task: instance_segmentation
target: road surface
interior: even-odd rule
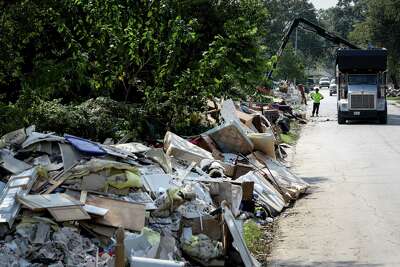
[[[338,125],[336,118],[336,96],[329,97],[328,91],[323,91],[325,98],[321,104],[320,117],[315,119],[304,128],[297,146],[293,170],[312,185],[311,193],[297,202],[293,208],[288,210],[288,216],[280,220],[278,233],[268,266],[352,266],[361,267],[400,266],[400,109],[392,104],[388,108],[388,126],[371,123],[361,123]]]

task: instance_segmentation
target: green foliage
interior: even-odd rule
[[[30,105],[39,103],[35,111],[38,118],[56,123],[69,115],[73,124],[75,116],[67,114],[81,111],[80,103],[91,98],[109,97],[115,100],[143,105],[142,116],[158,123],[164,129],[180,131],[192,126],[191,115],[204,110],[206,99],[211,96],[240,97],[252,92],[256,86],[265,83],[265,74],[271,66],[265,47],[267,10],[262,0],[224,1],[203,0],[199,1],[147,0],[136,1],[118,0],[30,1],[0,1],[0,48],[0,90],[5,93],[3,105],[18,102],[22,113],[21,125],[37,121],[44,128],[53,126],[24,113]],[[88,132],[83,127],[81,134],[99,138],[99,132]],[[64,129],[77,133],[77,124],[65,125]],[[55,113],[46,115],[44,107]],[[36,102],[35,96],[43,102]]]
[[[61,104],[59,99],[48,101],[37,99],[29,109],[26,118],[30,123],[36,125],[38,130],[54,131],[60,134],[67,133],[71,134],[103,141],[108,137],[119,139],[125,135],[130,133],[134,138],[140,130],[140,122],[132,119],[138,116],[140,111],[138,108],[117,102],[108,98],[99,97],[84,102],[78,105],[65,105]],[[134,129],[133,133],[127,129]]]
[[[292,20],[299,17],[304,18],[318,24],[317,11],[311,2],[307,0],[289,0],[285,1],[275,0],[265,0],[266,4],[268,8],[270,15],[267,21],[269,32],[268,36],[271,37],[266,40],[271,54],[275,54],[279,47],[283,35],[283,31]],[[314,33],[298,28],[298,49],[305,55],[304,59],[307,64],[315,63],[320,57],[324,50],[323,48],[324,44],[320,37]],[[293,32],[290,40],[295,47],[295,32]]]
[[[262,238],[264,235],[262,229],[255,221],[251,220],[247,220],[244,224],[243,228],[244,238],[246,244],[251,252],[257,255],[265,252],[265,242]]]
[[[303,64],[303,59],[300,53],[296,54],[292,46],[288,45],[281,57],[278,64],[277,69],[274,74],[275,79],[289,80],[292,81],[296,80],[302,83],[306,80],[305,73],[305,67]]]

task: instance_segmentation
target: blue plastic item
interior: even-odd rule
[[[64,134],[64,138],[75,148],[79,151],[83,153],[92,155],[97,156],[102,156],[107,154],[105,150],[101,148],[101,146],[89,140],[74,136],[66,134]]]

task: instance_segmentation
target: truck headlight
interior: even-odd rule
[[[340,102],[340,110],[343,111],[348,111],[348,103],[346,102]]]

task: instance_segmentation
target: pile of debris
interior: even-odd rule
[[[283,148],[277,142],[275,128],[263,114],[247,108],[236,107],[230,99],[220,105],[222,124],[194,138],[184,139],[170,132],[166,133],[162,147],[152,147],[139,143],[111,143],[102,144],[67,134],[60,136],[50,133],[36,132],[33,126],[6,134],[0,140],[0,231],[0,254],[2,258],[1,266],[104,266],[171,266],[260,266],[259,262],[250,254],[243,237],[243,222],[251,217],[267,223],[308,188],[308,184],[288,171],[277,158],[282,155]]]

